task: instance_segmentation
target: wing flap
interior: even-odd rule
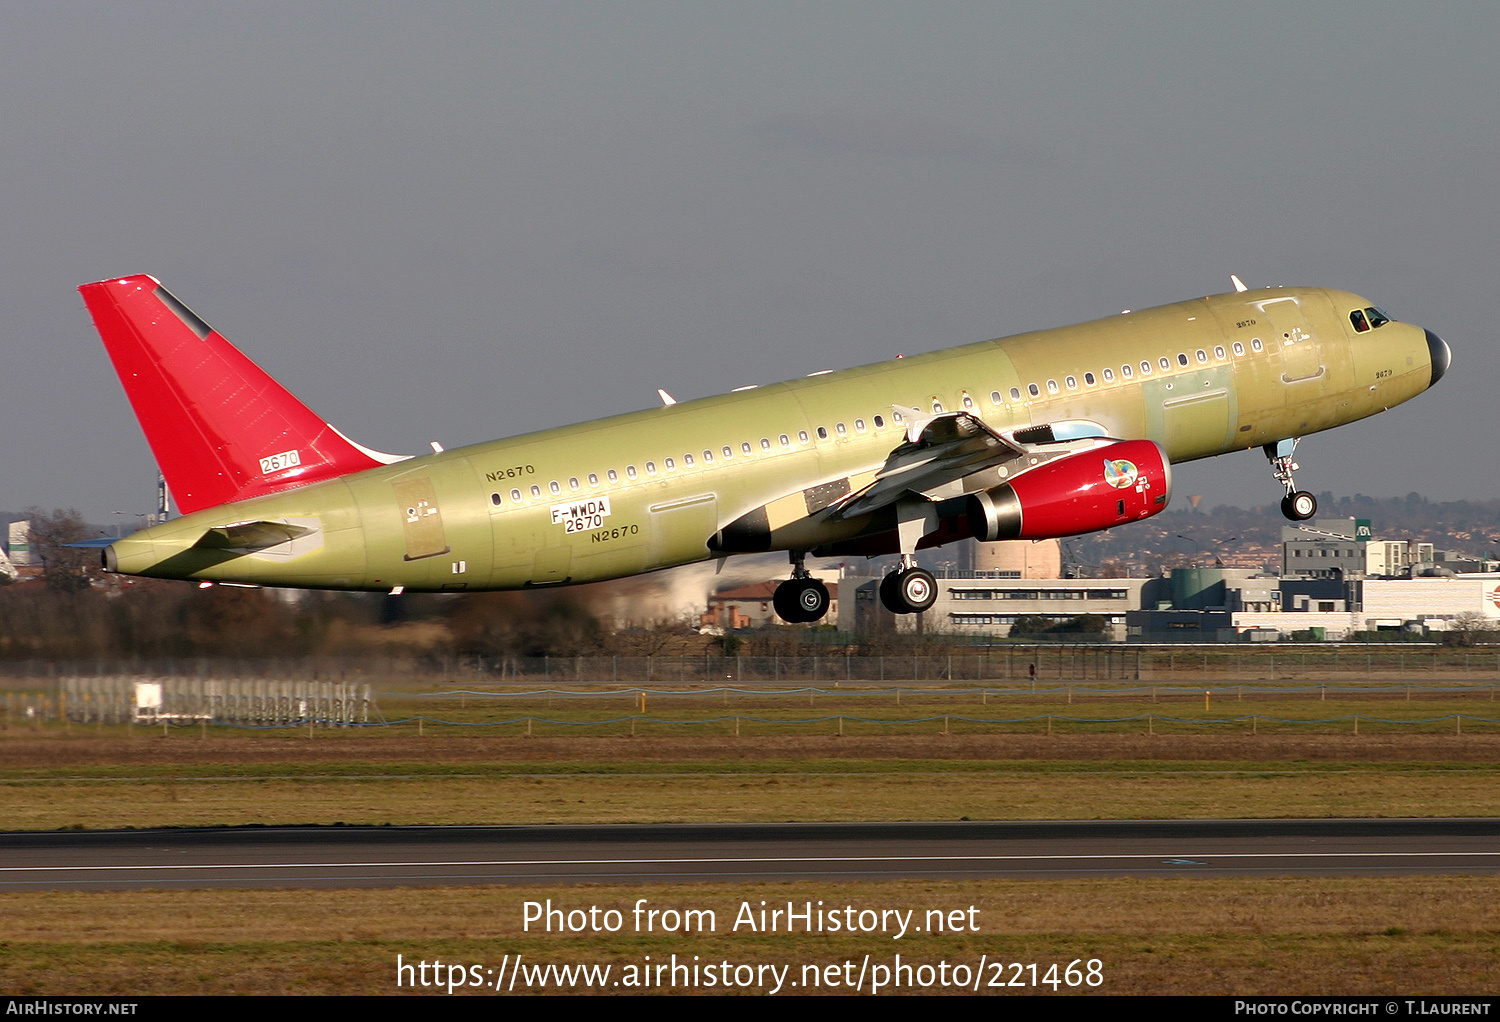
[[[919,410],[894,406],[908,421],[907,440],[894,449],[868,485],[830,506],[829,517],[846,519],[870,512],[899,500],[904,493],[923,494],[972,474],[1022,456],[1026,450],[992,429],[976,416],[966,412],[951,412],[925,416]]]

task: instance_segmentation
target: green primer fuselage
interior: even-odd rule
[[[1371,303],[1341,291],[1279,288],[1218,295],[1062,328],[1023,334],[446,451],[180,517],[118,541],[111,552],[117,571],[136,575],[313,588],[444,590],[501,589],[611,579],[709,558],[713,533],[743,515],[833,480],[866,479],[904,438],[891,406],[972,411],[997,431],[1068,419],[1092,420],[1116,438],[1155,440],[1174,463],[1246,449],[1350,423],[1410,399],[1430,386],[1434,373],[1423,328],[1397,322],[1356,333],[1348,314]],[[208,529],[249,521],[289,522],[312,531],[280,546],[250,552],[204,548],[199,542]]]

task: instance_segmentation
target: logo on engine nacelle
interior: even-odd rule
[[[1139,470],[1133,462],[1126,460],[1104,460],[1104,477],[1107,483],[1114,488],[1123,489],[1128,488],[1135,484],[1139,474]]]

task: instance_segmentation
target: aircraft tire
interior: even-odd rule
[[[1315,496],[1307,491],[1298,491],[1283,498],[1281,507],[1284,517],[1292,521],[1305,521],[1314,517],[1317,512],[1317,502]]]
[[[810,623],[825,617],[830,605],[830,598],[826,585],[816,578],[789,579],[779,585],[773,596],[773,601],[777,614],[790,623]]]
[[[894,614],[901,614],[906,612],[895,589],[898,572],[892,572],[882,578],[878,590],[881,603],[887,610]]]
[[[936,580],[932,574],[921,568],[911,568],[888,575],[881,583],[881,598],[886,607],[894,613],[904,614],[917,613],[927,610],[935,603],[937,595]]]

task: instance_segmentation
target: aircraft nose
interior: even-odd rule
[[[1430,355],[1431,369],[1431,376],[1429,387],[1437,383],[1447,371],[1451,363],[1451,351],[1448,345],[1439,337],[1430,330],[1424,330]]]

